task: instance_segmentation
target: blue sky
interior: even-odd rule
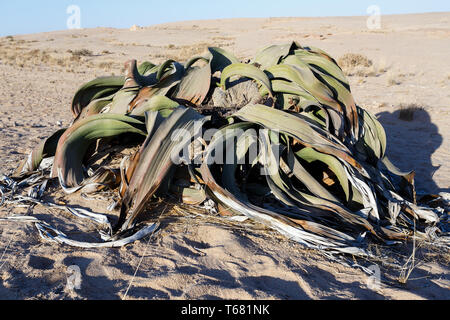
[[[128,28],[134,24],[145,26],[167,22],[191,20],[248,17],[339,16],[367,15],[366,9],[373,4],[379,6],[382,14],[393,14],[450,11],[450,0],[403,0],[399,1],[377,0],[368,1],[364,0],[318,0],[314,1],[292,0],[218,0],[130,0],[126,1],[108,0],[44,0],[34,1],[15,0],[11,1],[1,1],[0,8],[0,36],[34,33],[66,29],[69,16],[66,9],[71,5],[77,5],[81,11],[81,28],[105,27]]]

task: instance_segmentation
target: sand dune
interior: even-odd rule
[[[321,48],[337,59],[348,53],[365,55],[372,63],[367,67],[362,66],[347,70],[353,93],[358,104],[376,114],[386,129],[388,136],[388,156],[402,169],[416,169],[418,190],[430,193],[450,192],[450,64],[450,13],[382,16],[382,29],[368,31],[365,17],[240,19],[184,22],[121,30],[107,28],[62,31],[2,38],[0,44],[0,173],[9,173],[40,140],[71,122],[70,103],[77,88],[85,82],[102,75],[121,74],[124,62],[131,58],[159,63],[168,58],[184,61],[208,46],[221,46],[233,52],[241,59],[251,58],[257,49],[265,45],[296,40],[303,44]],[[121,249],[79,250],[42,242],[33,225],[0,222],[0,299],[122,299],[129,288],[127,297],[133,299],[443,299],[450,299],[449,254],[424,250],[418,257],[420,264],[413,272],[408,283],[404,286],[397,282],[399,271],[382,265],[382,285],[377,291],[368,288],[368,276],[357,268],[345,267],[255,224],[249,224],[248,229],[222,223],[217,219],[180,213],[166,219],[161,232],[153,240],[139,242]],[[81,227],[63,213],[38,206],[34,208],[34,215],[70,233]],[[53,201],[64,201],[105,213],[106,201],[87,201],[81,198],[55,195]],[[81,269],[81,289],[73,291],[67,288],[68,267],[75,265]],[[412,122],[399,120],[399,110],[406,106],[419,107]],[[411,254],[411,246],[403,245],[391,255],[401,260]],[[16,213],[26,213],[24,208],[2,207],[0,211],[0,218]],[[83,224],[83,230],[92,231],[93,225]]]

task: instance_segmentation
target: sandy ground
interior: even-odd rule
[[[122,63],[131,58],[159,63],[167,57],[185,60],[208,45],[220,46],[232,51],[241,59],[251,58],[261,46],[297,40],[302,44],[323,48],[337,59],[347,53],[363,54],[373,61],[373,67],[349,77],[357,103],[375,113],[385,127],[388,135],[388,156],[402,169],[416,169],[418,189],[429,193],[450,192],[450,63],[450,13],[416,15],[383,16],[381,30],[367,30],[365,17],[333,18],[293,18],[243,19],[183,22],[140,28],[135,31],[104,28],[88,30],[74,30],[0,38],[0,173],[9,173],[39,141],[71,121],[70,104],[73,95],[79,86],[97,76],[122,73]],[[399,271],[381,265],[381,286],[377,289],[369,289],[368,276],[360,270],[340,265],[313,251],[307,250],[253,223],[243,227],[223,223],[216,219],[189,215],[185,211],[168,215],[164,220],[162,231],[155,238],[133,244],[121,249],[79,250],[43,242],[32,225],[0,222],[0,299],[120,299],[126,297],[132,299],[450,299],[449,255],[426,250],[417,257],[419,263],[405,285],[398,282]],[[79,225],[58,210],[35,207],[32,214],[75,236]],[[52,200],[65,201],[105,213],[105,201],[94,202],[60,196]],[[67,287],[68,267],[77,265],[81,272],[81,290],[71,290]],[[399,107],[413,105],[421,108],[410,122],[398,120]],[[401,260],[411,255],[411,246],[405,245],[394,250],[392,255]],[[22,208],[0,208],[0,217],[25,212]],[[92,230],[94,226],[83,224],[83,230]]]

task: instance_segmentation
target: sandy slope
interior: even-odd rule
[[[244,19],[184,22],[147,27],[136,31],[107,29],[64,31],[0,39],[0,157],[2,164],[0,172],[7,173],[43,138],[71,121],[69,107],[72,96],[80,85],[96,76],[121,73],[122,63],[131,58],[161,62],[167,56],[183,60],[208,45],[224,46],[243,59],[251,58],[257,49],[265,45],[296,40],[302,43],[322,48],[338,59],[346,53],[362,53],[374,62],[374,68],[364,76],[349,76],[357,103],[375,113],[386,128],[389,140],[389,156],[402,169],[416,169],[418,188],[428,192],[450,192],[450,132],[448,124],[450,120],[450,64],[450,13],[382,17],[382,30],[367,30],[364,18],[298,18]],[[367,288],[367,275],[356,269],[344,267],[256,225],[251,225],[249,232],[202,217],[183,216],[168,218],[161,233],[149,243],[139,242],[119,250],[78,250],[42,242],[33,226],[0,223],[0,298],[16,299],[33,298],[55,299],[66,298],[111,299],[123,297],[142,258],[142,263],[127,294],[131,298],[159,299],[212,298],[243,299],[303,299],[340,298],[363,299],[450,299],[448,260],[430,252],[419,257],[422,263],[413,273],[407,285],[401,285],[395,280],[399,271],[382,267],[382,287],[377,292]],[[70,233],[78,227],[64,213],[36,207],[32,213]],[[66,289],[67,267],[78,264],[82,274],[82,289],[74,292]],[[398,110],[401,104],[415,104],[423,108],[410,123],[398,119]],[[105,203],[57,196],[55,200],[68,200],[104,213]],[[0,217],[25,211],[20,208],[0,208]],[[92,50],[92,55],[78,57],[74,52],[83,49]],[[398,249],[405,256],[411,248]],[[86,231],[94,226],[85,225]]]

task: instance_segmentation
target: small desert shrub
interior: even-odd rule
[[[93,54],[94,53],[90,50],[86,49],[82,49],[80,50],[76,50],[72,52],[72,55],[75,56],[80,56],[78,57],[85,56],[92,56]]]
[[[386,72],[383,70],[377,70],[377,68],[372,61],[365,56],[361,54],[347,53],[338,60],[339,65],[347,76],[359,76],[363,77],[376,76],[380,72]]]
[[[50,50],[29,49],[21,47],[4,47],[0,52],[0,59],[2,59],[8,64],[14,66],[14,65],[22,68],[26,66],[40,66],[44,65],[49,66],[56,66],[64,68],[72,68],[80,66],[82,62],[82,55],[74,55],[72,50],[66,51],[71,55],[60,56],[57,50],[48,51]]]
[[[81,56],[76,55],[72,55],[69,59],[70,61],[75,62],[80,62],[81,60]]]
[[[66,64],[64,59],[56,59],[56,61],[55,61],[58,66],[65,66],[65,64]]]
[[[102,62],[98,64],[99,69],[100,68],[109,70],[110,69],[113,67],[114,63],[109,61],[110,62]]]
[[[421,110],[425,110],[421,107],[416,104],[409,104],[407,105],[402,105],[400,106],[399,119],[405,121],[413,121],[414,119],[414,115],[417,111]]]
[[[208,47],[212,46],[211,44],[205,43],[197,43],[197,44],[178,47],[179,50],[178,50],[177,54],[170,55],[169,58],[175,60],[180,61],[184,61],[188,59],[193,56],[198,55],[206,51]]]
[[[212,40],[217,41],[232,41],[236,39],[237,38],[231,37],[220,36],[216,37],[213,37]]]
[[[157,54],[150,55],[154,58],[163,58],[166,56],[160,53],[155,53]]]
[[[373,62],[370,60],[365,56],[361,54],[347,53],[338,60],[338,64],[343,68],[353,68],[361,66],[365,67],[369,67],[373,65]]]
[[[29,55],[34,56],[38,55],[40,54],[40,50],[38,49],[34,49],[30,51],[29,54]]]

